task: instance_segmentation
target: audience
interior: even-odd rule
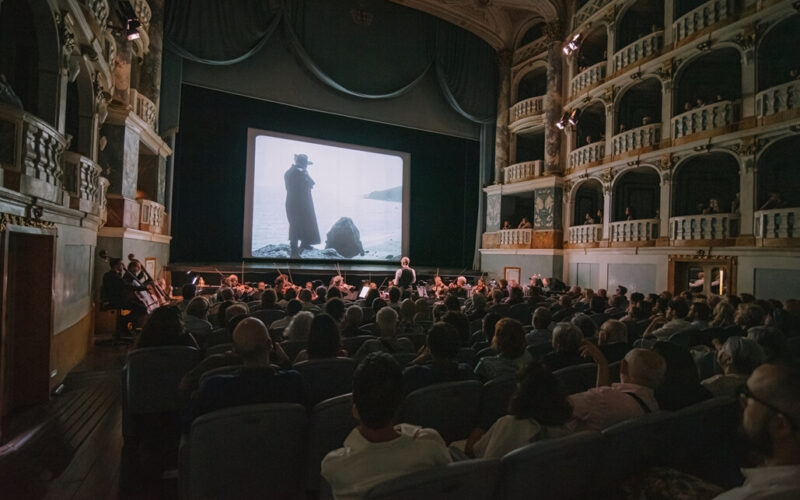
[[[561,322],[557,324],[553,331],[552,342],[553,351],[546,354],[542,359],[542,361],[552,372],[570,366],[589,362],[581,356],[580,349],[584,338],[580,329],[572,323]]]
[[[394,426],[392,421],[403,400],[403,376],[400,366],[390,355],[383,353],[372,353],[366,357],[356,370],[353,379],[353,412],[359,424],[346,438],[342,447],[327,454],[321,463],[321,473],[330,485],[334,496],[339,500],[361,498],[372,487],[390,479],[451,462],[451,458],[445,443],[437,431],[403,423]]]
[[[187,346],[197,348],[199,347],[194,337],[185,331],[181,310],[176,306],[169,305],[160,307],[154,310],[147,319],[141,331],[136,344],[136,348],[175,346]]]
[[[533,329],[525,335],[526,341],[529,345],[534,346],[540,344],[552,344],[552,332],[548,329],[552,321],[552,316],[549,308],[545,307],[537,307],[534,311],[532,318],[532,323]]]
[[[286,340],[293,341],[307,341],[314,315],[306,309],[295,314],[289,324],[284,331],[283,335]]]
[[[652,350],[662,356],[667,364],[663,383],[655,391],[655,397],[661,410],[670,411],[675,411],[713,397],[711,392],[701,385],[696,365],[689,351],[685,348],[669,342],[657,341]]]
[[[727,339],[717,352],[717,362],[724,372],[702,381],[703,386],[716,396],[733,395],[738,387],[745,382],[756,367],[762,363],[763,353],[759,345],[753,340],[739,336],[732,336]]]
[[[414,353],[414,348],[413,344],[408,338],[396,338],[397,312],[390,307],[386,306],[379,310],[376,316],[376,323],[380,333],[378,338],[374,339],[370,339],[363,343],[356,353],[350,357],[358,361],[364,360],[370,353],[377,352],[386,352],[390,354],[403,353]]]
[[[208,299],[200,295],[189,300],[189,303],[185,306],[184,317],[185,329],[197,340],[198,344],[202,347],[206,345],[208,337],[212,331],[212,326],[208,319],[208,313],[210,306]]]
[[[623,322],[611,319],[604,322],[599,329],[597,336],[597,345],[610,364],[622,360],[629,350],[627,328]]]
[[[514,373],[532,361],[533,359],[526,349],[526,345],[522,325],[516,320],[509,318],[503,318],[497,322],[494,337],[492,341],[492,346],[499,354],[492,356],[486,356],[480,359],[474,371],[480,380],[485,382],[502,375]]]
[[[290,299],[286,305],[286,317],[273,321],[269,326],[270,330],[283,330],[284,332],[296,314],[302,310],[302,303],[296,299]]]
[[[328,314],[323,313],[314,317],[310,325],[307,348],[300,351],[293,362],[297,363],[302,361],[311,360],[328,359],[338,357],[345,357],[349,354],[342,348],[338,324],[334,318]]]
[[[469,365],[458,362],[456,358],[461,343],[459,335],[455,327],[447,322],[438,322],[433,324],[428,332],[425,349],[430,361],[424,364],[418,364],[405,368],[403,375],[405,392],[409,393],[417,389],[437,383],[466,380],[476,378]]]

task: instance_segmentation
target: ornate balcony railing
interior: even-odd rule
[[[89,212],[99,213],[103,200],[103,194],[100,179],[101,167],[90,159],[77,153],[68,151],[63,154],[64,189],[71,195],[70,207]]]
[[[110,12],[109,7],[108,0],[83,0],[82,2],[87,8],[92,15],[93,19],[102,30],[105,30]]]
[[[152,14],[150,7],[146,0],[135,0],[131,3],[133,4],[133,8],[139,22],[141,22],[143,28],[147,31],[149,31],[149,25],[151,20]]]
[[[602,238],[603,228],[603,224],[590,224],[585,225],[573,226],[569,227],[569,244],[577,244],[594,243],[599,242]]]
[[[500,235],[500,248],[530,248],[532,243],[532,229],[513,229],[509,230],[503,230],[499,231]]]
[[[796,80],[773,87],[758,93],[756,97],[756,116],[760,118],[786,111],[800,109],[800,81]]]
[[[766,239],[783,238],[796,238],[800,237],[800,229],[797,225],[800,220],[800,207],[787,208],[755,211],[754,216],[754,235],[758,238]]]
[[[670,218],[670,235],[672,240],[680,241],[687,240],[715,240],[726,239],[737,236],[739,232],[739,214],[734,214],[727,213],[723,214],[708,214],[677,217]]]
[[[515,50],[513,57],[513,65],[515,65],[538,55],[547,50],[548,43],[547,38],[543,36]]]
[[[654,218],[652,219],[644,219],[613,222],[609,223],[609,239],[613,242],[630,242],[654,240],[658,237],[659,231],[659,219]]]
[[[517,163],[504,168],[504,183],[507,184],[528,180],[542,175],[543,163],[540,159],[532,161]]]
[[[605,141],[600,141],[598,142],[592,143],[574,150],[570,153],[569,160],[569,168],[575,168],[583,165],[601,161],[605,155]]]
[[[147,231],[158,234],[162,234],[164,231],[165,215],[165,207],[162,205],[151,200],[140,199],[140,218],[139,229],[143,231]]]
[[[544,96],[538,96],[530,98],[521,101],[512,106],[509,113],[509,124],[516,122],[518,120],[531,116],[541,115],[544,111]]]
[[[10,106],[0,104],[0,167],[22,174],[24,180],[17,175],[13,181],[6,177],[6,187],[19,190],[26,194],[60,202],[61,189],[63,180],[61,158],[66,146],[66,140],[63,135],[46,122],[31,114]]]
[[[606,61],[602,61],[587,68],[572,79],[570,83],[570,95],[575,95],[584,89],[592,86],[601,82],[605,79],[606,75],[607,64]]]
[[[638,150],[647,147],[657,147],[662,136],[660,132],[661,126],[660,122],[647,125],[641,126],[614,136],[612,138],[612,147],[613,155],[618,155],[630,151]]]
[[[578,9],[573,18],[572,30],[574,30],[590,17],[611,2],[613,0],[590,0]]]
[[[732,0],[711,0],[692,10],[678,19],[673,24],[673,39],[676,44],[686,38],[708,27],[726,19],[732,15]]]
[[[134,113],[147,123],[153,130],[155,130],[157,118],[157,108],[154,103],[135,89],[131,89],[129,104],[132,106]]]
[[[731,125],[736,122],[736,114],[737,108],[733,101],[726,100],[704,106],[688,111],[676,116],[672,120],[672,136],[673,140],[686,136]]]
[[[664,32],[661,30],[652,33],[628,45],[614,54],[614,70],[618,71],[641,60],[659,53],[663,47],[663,42]]]

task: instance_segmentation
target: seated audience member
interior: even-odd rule
[[[197,294],[197,288],[195,284],[191,283],[185,283],[181,288],[181,294],[182,300],[179,306],[184,310],[188,305],[188,304]]]
[[[288,288],[283,292],[282,297],[277,303],[278,306],[282,308],[286,308],[290,300],[297,300],[297,291],[293,288]]]
[[[510,306],[522,303],[525,301],[524,296],[524,290],[518,285],[517,285],[510,287],[508,298],[505,303]]]
[[[762,363],[763,357],[763,352],[760,347],[755,341],[739,336],[732,336],[727,339],[717,352],[717,361],[723,370],[723,374],[716,375],[702,381],[703,386],[715,396],[732,396],[738,387],[745,382],[756,367]]]
[[[570,321],[576,312],[575,308],[572,305],[572,300],[570,296],[564,293],[559,299],[559,308],[553,313],[552,317],[552,321],[557,323],[560,322]]]
[[[766,314],[765,310],[758,304],[751,302],[746,303],[744,302],[738,306],[734,318],[734,322],[742,331],[741,335],[746,335],[748,329],[757,326],[762,326],[765,324]]]
[[[711,328],[726,328],[734,324],[735,309],[729,302],[722,300],[713,308],[713,318],[710,324]]]
[[[212,330],[212,325],[207,319],[210,306],[208,299],[202,296],[198,296],[191,299],[185,307],[184,316],[185,327],[186,331],[193,335],[201,347],[206,345],[207,339]]]
[[[497,353],[492,346],[493,342],[496,325],[502,318],[501,316],[495,313],[489,313],[482,319],[482,332],[486,341],[478,342],[473,345],[473,349],[475,349],[479,358],[488,355],[496,355]]]
[[[147,319],[136,342],[136,348],[176,346],[187,346],[198,348],[197,342],[193,336],[185,331],[183,319],[180,309],[176,306],[167,305],[158,308],[153,311]]]
[[[453,293],[449,293],[445,298],[443,302],[447,309],[447,311],[451,311],[460,312],[461,310],[461,306],[457,296]]]
[[[284,339],[291,341],[307,341],[310,329],[314,316],[315,315],[308,311],[301,311],[294,315],[291,321],[284,331]]]
[[[298,299],[302,303],[303,311],[307,311],[313,313],[311,314],[316,314],[320,312],[320,308],[312,302],[313,295],[311,290],[306,288],[302,288],[298,293]]]
[[[292,299],[287,302],[286,309],[286,316],[272,322],[269,327],[271,330],[281,329],[285,330],[291,322],[295,315],[302,310],[302,303],[296,299]]]
[[[345,306],[344,302],[339,298],[329,298],[324,305],[324,312],[329,315],[339,324],[343,321],[345,313]]]
[[[610,364],[622,360],[629,350],[627,328],[624,323],[618,320],[607,320],[601,326],[597,335],[597,345]]]
[[[399,311],[398,334],[422,334],[422,328],[414,322],[414,318],[416,310],[414,303],[411,299],[405,299],[400,302]]]
[[[781,331],[773,327],[760,326],[750,328],[747,334],[747,338],[756,342],[762,349],[764,356],[763,363],[787,362],[791,362],[792,353],[785,336]]]
[[[691,324],[686,320],[689,310],[689,304],[682,298],[678,297],[671,300],[667,308],[664,321],[654,320],[644,333],[643,338],[654,338],[658,340],[668,340],[673,334],[685,331],[691,329]]]
[[[628,303],[624,296],[620,295],[614,295],[608,300],[609,307],[602,312],[610,317],[615,318],[619,318],[626,314]]]
[[[227,324],[225,313],[228,307],[232,306],[235,302],[231,300],[228,300],[221,303],[217,303],[213,305],[209,311],[209,318],[212,323],[212,326],[216,329],[220,328],[224,328]]]
[[[569,421],[572,415],[572,409],[568,401],[566,392],[555,376],[540,363],[534,362],[523,368],[520,373],[517,387],[509,403],[509,414],[498,419],[485,434],[478,430],[470,435],[465,447],[466,454],[478,458],[501,458],[511,451],[536,441],[566,436],[570,431],[563,426]]]
[[[311,302],[319,307],[323,306],[327,300],[327,295],[328,291],[326,287],[322,285],[315,287],[314,292],[317,296]]]
[[[552,372],[569,366],[586,363],[591,361],[582,357],[580,350],[583,340],[583,336],[580,329],[571,323],[562,322],[557,324],[553,331],[552,343],[553,351],[545,355],[542,359],[543,364],[549,368]]]
[[[436,303],[432,309],[432,317],[434,322],[441,321],[442,316],[449,310],[446,305],[442,303]]]
[[[464,346],[469,346],[471,340],[470,323],[467,317],[462,312],[450,311],[441,316],[441,321],[448,323],[455,327],[460,339],[461,345]]]
[[[692,356],[686,348],[669,342],[657,341],[652,350],[661,355],[666,363],[666,370],[663,383],[655,391],[655,396],[661,410],[670,411],[675,411],[711,398],[713,394],[701,385],[697,368]]]
[[[309,332],[307,348],[300,351],[294,361],[296,363],[308,360],[328,359],[338,357],[347,357],[348,353],[342,348],[338,325],[334,318],[326,313],[322,313],[314,317],[311,323]]]
[[[342,448],[332,451],[326,455],[321,464],[321,474],[331,486],[334,497],[339,500],[362,498],[367,491],[377,484],[414,472],[431,468],[451,462],[450,454],[440,435],[434,430],[403,423],[392,426],[392,420],[404,398],[402,387],[403,379],[401,368],[392,357],[384,353],[372,353],[356,369],[353,379],[353,412],[360,424],[346,437]]]
[[[762,457],[760,465],[753,468],[743,468],[744,484],[718,496],[715,500],[766,499],[800,499],[800,409],[800,367],[778,364],[763,364],[757,368],[737,393],[742,407],[742,433],[753,450]]]
[[[376,316],[378,312],[381,308],[388,307],[388,305],[384,299],[380,298],[376,298],[378,299],[373,300],[371,308],[374,315]]]
[[[419,298],[414,302],[415,308],[415,314],[413,319],[415,323],[421,321],[431,321],[433,320],[430,306],[427,300],[423,298]]]
[[[238,324],[233,333],[234,352],[240,357],[243,365],[242,369],[232,374],[215,375],[204,380],[191,404],[190,415],[192,419],[209,412],[230,407],[254,404],[283,402],[304,404],[304,393],[302,379],[299,373],[293,370],[277,371],[270,365],[273,346],[268,334],[266,326],[256,318],[245,318]]]
[[[573,409],[572,419],[567,426],[575,430],[601,430],[619,422],[659,410],[659,406],[653,392],[663,381],[666,369],[666,362],[660,355],[650,350],[638,348],[630,350],[621,363],[620,372],[621,383],[615,383],[610,386],[601,386],[568,397]]]
[[[686,320],[690,321],[690,326],[691,330],[702,331],[710,328],[711,310],[707,304],[702,302],[694,302],[691,306]]]
[[[499,353],[494,356],[486,356],[480,359],[475,368],[474,372],[483,383],[502,375],[515,373],[534,360],[526,349],[526,345],[522,326],[518,321],[511,318],[503,318],[497,322],[492,346]]]
[[[407,338],[396,338],[397,313],[390,307],[386,306],[379,310],[376,316],[376,323],[380,334],[378,338],[368,340],[362,344],[356,353],[351,355],[352,358],[360,361],[366,358],[370,353],[377,352],[385,352],[392,354],[404,352],[413,353],[414,349],[413,343]]]
[[[277,295],[274,289],[268,288],[263,291],[261,295],[261,310],[284,310],[277,303]]]
[[[486,296],[480,293],[474,293],[471,299],[470,306],[464,311],[470,321],[481,319],[487,314],[487,300]]]
[[[409,393],[420,388],[437,383],[474,379],[475,377],[470,366],[466,364],[458,362],[456,358],[461,344],[461,340],[455,326],[445,322],[439,322],[433,324],[428,332],[426,342],[426,350],[430,360],[428,363],[410,366],[404,369],[403,374],[405,392]]]
[[[346,309],[344,318],[341,329],[342,337],[352,337],[364,335],[372,335],[372,332],[360,328],[363,318],[363,313],[362,308],[356,305],[352,305]]]
[[[597,326],[590,317],[584,314],[580,313],[574,316],[570,322],[581,330],[583,338],[594,338],[597,332]]]
[[[534,311],[532,318],[532,323],[533,329],[525,335],[527,344],[532,346],[542,344],[548,344],[552,343],[552,333],[549,329],[549,327],[552,322],[552,316],[550,310],[546,307],[537,307]]]

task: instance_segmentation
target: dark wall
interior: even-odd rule
[[[254,128],[329,140],[408,152],[411,158],[410,203],[410,256],[415,265],[434,265],[444,267],[472,267],[478,203],[478,178],[479,144],[475,141],[306,110],[185,85],[182,90],[180,130],[176,142],[172,226],[171,261],[180,262],[238,261],[242,259],[242,246],[247,144],[247,128]]]

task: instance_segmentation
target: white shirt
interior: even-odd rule
[[[539,440],[561,437],[566,435],[570,432],[562,427],[541,426],[535,419],[519,419],[512,415],[506,415],[497,420],[491,427],[472,447],[476,458],[502,458],[505,454]]]
[[[443,440],[437,431],[408,424],[400,424],[394,427],[400,433],[397,438],[387,442],[373,443],[366,440],[357,428],[352,431],[344,441],[344,447],[328,453],[321,463],[321,473],[331,486],[335,498],[340,500],[361,498],[370,489],[376,485],[391,479],[451,462],[450,454]]]
[[[742,486],[723,493],[715,498],[715,500],[732,500],[747,499],[792,500],[800,498],[800,466],[795,465],[791,466],[769,466],[754,468],[741,468],[745,480]]]
[[[635,393],[653,413],[659,410],[658,404],[654,397],[653,390],[647,387],[629,383],[616,383],[611,386],[605,386],[591,389],[582,393],[570,395],[568,398],[573,408],[573,418],[566,426],[573,430],[601,430],[628,419],[644,415],[645,411],[635,399],[626,393]]]

